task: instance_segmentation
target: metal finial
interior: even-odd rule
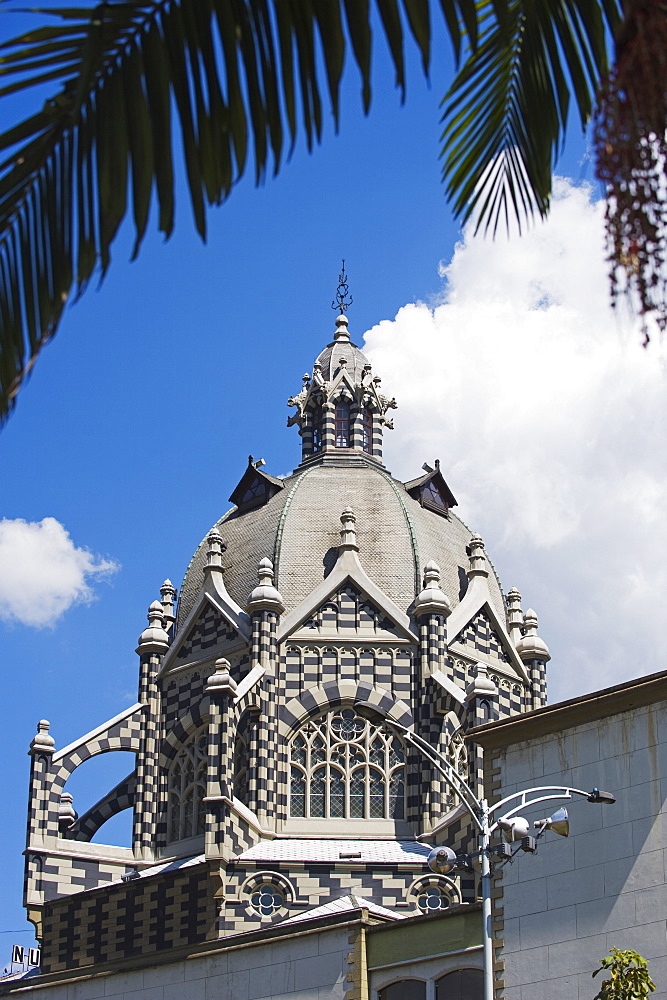
[[[332,302],[332,309],[337,310],[340,314],[344,314],[352,303],[354,299],[350,296],[348,297],[349,289],[347,281],[347,275],[345,271],[345,258],[342,261],[342,269],[339,275],[339,281],[336,293],[336,298]]]

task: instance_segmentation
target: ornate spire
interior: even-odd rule
[[[337,310],[342,316],[354,301],[350,295],[348,300],[349,288],[347,281],[347,275],[345,269],[345,259],[342,259],[342,268],[339,274],[339,280],[335,298],[332,302],[332,309]]]
[[[47,720],[40,720],[38,724],[38,731],[31,741],[29,753],[42,753],[53,754],[55,749],[55,741],[49,732],[51,723]]]
[[[469,581],[477,576],[484,577],[488,577],[488,570],[486,564],[486,559],[484,549],[484,543],[481,537],[475,534],[471,538],[469,543],[470,565],[467,574]]]
[[[341,514],[340,519],[342,526],[340,532],[341,541],[338,547],[339,552],[348,551],[358,551],[359,547],[357,542],[356,529],[356,518],[353,512],[350,508],[346,508]]]
[[[416,598],[414,614],[418,618],[427,613],[433,613],[448,616],[452,610],[448,598],[442,590],[440,584],[441,571],[439,566],[431,559],[424,568],[423,589]]]
[[[138,647],[137,651],[140,655],[146,652],[165,651],[168,647],[169,641],[169,637],[164,628],[164,609],[162,603],[158,601],[154,601],[149,607],[147,616],[149,624],[147,628],[143,631],[138,640]]]
[[[396,401],[382,394],[380,377],[374,376],[368,359],[351,340],[345,313],[352,301],[348,293],[347,277],[343,263],[336,297],[331,306],[338,311],[334,336],[317,358],[312,369],[312,375],[303,375],[301,390],[287,401],[297,410],[288,420],[288,426],[297,425],[302,438],[302,460],[333,458],[355,464],[361,458],[381,463],[383,430],[394,426],[387,412],[396,407]]]
[[[508,593],[506,597],[508,629],[510,637],[516,646],[522,635],[523,615],[521,608],[521,594],[514,586]]]
[[[271,610],[281,615],[284,610],[284,603],[281,595],[274,585],[274,569],[272,561],[265,556],[258,564],[258,585],[250,594],[247,604],[247,609],[250,614],[262,610]]]
[[[538,623],[538,619],[535,611],[529,608],[524,615],[524,633],[522,637],[516,644],[516,648],[519,655],[524,663],[528,663],[534,660],[541,660],[546,663],[551,657],[547,646],[537,633]]]

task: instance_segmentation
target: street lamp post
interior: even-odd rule
[[[586,791],[566,786],[538,786],[508,795],[490,807],[485,798],[479,799],[464,779],[444,756],[419,735],[393,720],[389,720],[390,725],[401,733],[406,740],[440,772],[465,806],[477,829],[481,872],[483,934],[484,1000],[494,1000],[491,880],[493,875],[491,856],[499,852],[491,847],[491,836],[500,829],[506,840],[520,842],[519,847],[530,852],[535,852],[535,840],[550,828],[561,835],[568,836],[567,813],[563,808],[558,814],[535,824],[538,829],[536,839],[529,836],[530,824],[518,814],[521,810],[546,801],[571,799],[580,796],[593,803],[614,804],[614,795],[596,788]],[[443,845],[432,850],[428,859],[429,867],[437,873],[447,874],[458,868],[470,868],[470,856],[458,857],[453,850]],[[360,714],[372,719],[387,721],[374,706],[360,701],[354,706]],[[509,858],[511,853],[502,851],[501,857]]]

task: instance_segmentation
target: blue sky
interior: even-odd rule
[[[561,187],[555,224],[524,241],[485,243],[462,234],[447,206],[438,174],[439,102],[448,77],[448,59],[440,53],[430,89],[413,59],[406,105],[401,105],[384,58],[378,58],[373,106],[368,120],[361,115],[358,79],[349,67],[338,137],[327,126],[323,144],[308,157],[302,144],[278,178],[255,190],[250,179],[241,182],[226,205],[209,213],[209,242],[203,247],[192,230],[186,192],[179,188],[176,233],[167,245],[151,232],[136,263],[130,264],[131,232],[127,227],[116,244],[108,278],[67,310],[58,335],[40,359],[1,438],[0,519],[37,523],[53,517],[69,535],[80,573],[80,599],[58,615],[48,607],[50,565],[36,563],[17,612],[8,611],[17,586],[10,566],[0,564],[0,590],[6,602],[0,625],[0,644],[8,709],[2,732],[5,816],[2,833],[3,895],[0,905],[0,965],[9,958],[9,944],[30,942],[20,903],[30,738],[45,717],[60,748],[136,700],[136,641],[165,576],[178,586],[199,539],[229,506],[227,499],[245,469],[249,453],[267,460],[266,472],[284,475],[299,462],[299,440],[285,404],[333,331],[332,301],[343,256],[354,301],[349,313],[352,338],[361,345],[366,331],[372,361],[399,404],[387,449],[387,466],[403,480],[417,476],[423,462],[439,458],[464,520],[482,533],[505,588],[517,585],[541,614],[541,632],[553,652],[552,696],[567,697],[661,667],[656,619],[664,593],[665,537],[659,516],[664,488],[664,358],[659,344],[642,353],[635,330],[607,313],[597,192]],[[72,781],[76,807],[82,812],[106,785],[128,773],[132,764],[120,754],[89,762]],[[559,169],[577,182],[593,177],[583,141],[572,138]],[[104,831],[123,841],[128,829],[125,816]],[[105,575],[85,574],[100,559],[117,567]]]

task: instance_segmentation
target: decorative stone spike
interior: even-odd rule
[[[71,793],[63,792],[60,796],[60,800],[58,812],[58,821],[61,832],[65,832],[76,822],[78,815],[73,806],[73,797]]]
[[[247,603],[247,609],[249,614],[266,609],[281,614],[284,610],[284,604],[282,596],[274,585],[274,571],[272,561],[265,556],[258,565],[258,585],[251,593]]]
[[[55,747],[55,741],[49,732],[51,723],[47,720],[40,720],[38,724],[38,731],[31,741],[29,753],[45,753],[50,754],[54,753]]]
[[[142,653],[148,650],[148,646],[155,646],[166,649],[168,647],[169,637],[164,628],[164,609],[160,601],[154,601],[150,606],[148,610],[148,617],[149,625],[141,634],[138,640],[139,647],[138,652]]]
[[[340,519],[342,527],[340,532],[341,540],[339,547],[339,552],[350,551],[358,551],[359,547],[357,543],[356,528],[356,518],[353,512],[350,508],[346,508],[341,515]]]
[[[523,635],[516,644],[516,650],[524,663],[529,663],[534,660],[549,661],[551,657],[547,646],[537,633],[538,623],[536,612],[532,609],[528,609],[524,616],[524,624]]]
[[[414,613],[417,618],[428,613],[441,614],[446,616],[450,614],[451,610],[450,602],[440,586],[440,567],[431,559],[424,568],[423,589],[416,598]]]
[[[470,565],[467,574],[469,581],[477,576],[482,577],[488,577],[488,570],[486,564],[486,559],[484,549],[484,543],[482,539],[479,535],[473,535],[470,540],[469,544],[470,556]]]
[[[169,628],[175,620],[174,608],[177,594],[176,589],[168,578],[163,583],[160,589],[161,599],[164,615],[165,627]]]
[[[522,636],[523,616],[521,608],[521,595],[517,588],[512,587],[507,595],[507,615],[508,629],[510,637],[515,646]]]
[[[476,697],[493,698],[497,698],[498,694],[498,688],[488,676],[487,666],[485,664],[478,662],[475,668],[475,672],[466,689],[466,702]]]
[[[215,672],[208,679],[206,683],[206,692],[211,695],[222,696],[233,698],[237,689],[236,683],[232,677],[230,671],[231,668],[228,660],[224,658],[218,658],[215,663]]]
[[[208,534],[207,539],[208,544],[207,555],[207,563],[206,568],[209,570],[222,570],[222,556],[224,549],[222,537],[217,529],[213,528]]]
[[[334,334],[334,341],[339,342],[343,341],[350,342],[350,337],[348,329],[348,321],[346,316],[342,313],[336,317],[336,330]]]

